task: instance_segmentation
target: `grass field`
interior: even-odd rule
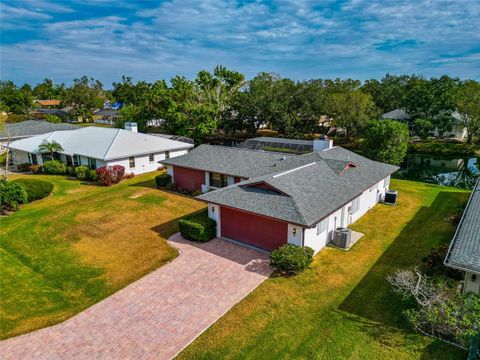
[[[139,176],[109,188],[88,184],[58,176],[34,175],[14,176],[10,178],[36,178],[54,183],[54,193],[47,198],[22,206],[20,211],[0,219],[0,324],[1,338],[17,335],[60,322],[84,309],[169,261],[178,254],[164,240],[177,231],[177,218],[202,208],[203,204],[190,198],[160,191],[154,188],[154,173]]]
[[[416,265],[432,247],[449,242],[455,229],[447,217],[468,199],[468,193],[462,190],[406,181],[394,180],[391,187],[399,190],[399,202],[397,206],[378,205],[351,228],[366,234],[348,253],[327,247],[318,254],[312,267],[301,275],[290,278],[278,277],[270,278],[211,327],[179,355],[180,359],[450,359],[465,359],[466,353],[443,343],[414,333],[401,313],[408,306],[392,293],[384,277],[396,269]]]

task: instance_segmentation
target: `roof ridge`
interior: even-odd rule
[[[103,159],[107,159],[107,156],[109,152],[110,151],[113,144],[117,138],[120,133],[120,131],[123,129],[117,129],[116,128],[117,132],[112,140],[105,153],[103,157]]]
[[[247,151],[260,153],[277,154],[280,156],[285,156],[287,155],[291,157],[298,156],[293,154],[280,152],[273,151],[257,150],[258,149],[243,148],[236,146],[217,145],[213,144],[202,144],[198,147],[204,146],[219,147],[241,151]]]

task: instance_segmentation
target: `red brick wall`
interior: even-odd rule
[[[204,171],[186,168],[175,166],[173,166],[173,179],[175,186],[182,189],[194,191],[196,190],[201,191],[201,187],[205,182],[205,173]]]

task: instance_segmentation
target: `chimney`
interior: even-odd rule
[[[137,122],[125,122],[124,127],[125,125],[125,130],[127,130],[133,132],[138,132]]]
[[[321,135],[319,140],[314,140],[313,147],[313,151],[322,151],[333,147],[333,140],[331,140],[325,135]]]

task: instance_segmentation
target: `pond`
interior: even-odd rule
[[[419,181],[448,186],[471,189],[475,184],[476,180],[480,175],[480,159],[476,157],[454,158],[450,157],[420,154],[408,154],[403,163],[400,170],[394,175],[395,178]]]

